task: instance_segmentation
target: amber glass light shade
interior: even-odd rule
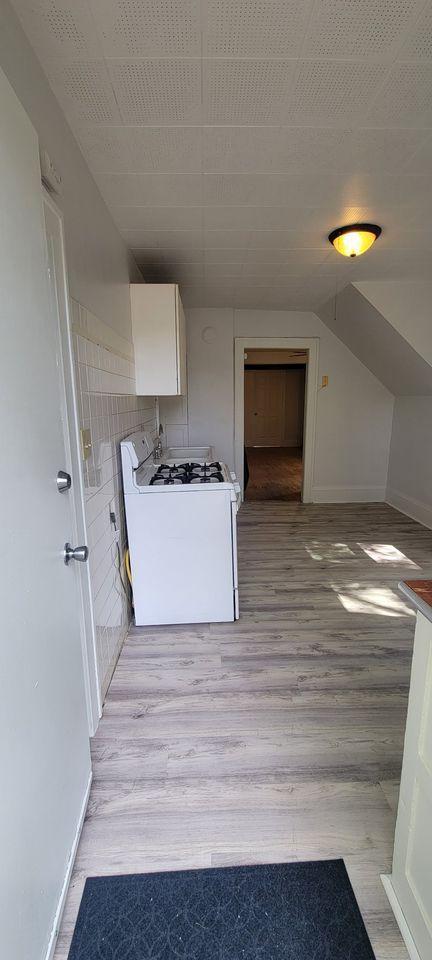
[[[346,257],[354,258],[364,253],[370,248],[381,233],[381,228],[374,224],[358,223],[339,228],[331,232],[328,239],[339,253]]]

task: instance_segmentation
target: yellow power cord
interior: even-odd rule
[[[125,553],[125,561],[124,559],[127,576],[130,584],[132,587],[132,580],[130,564],[130,558],[129,549],[127,549]]]

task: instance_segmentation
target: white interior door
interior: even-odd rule
[[[47,254],[48,280],[53,323],[59,334],[59,361],[63,361],[60,371],[60,390],[62,401],[61,407],[63,427],[66,440],[66,469],[72,477],[71,495],[75,509],[72,518],[74,522],[73,537],[76,542],[85,543],[87,539],[81,459],[72,356],[72,349],[68,313],[69,299],[64,248],[63,227],[61,215],[49,196],[44,192],[44,212]],[[91,735],[95,732],[102,712],[95,643],[95,634],[89,570],[88,563],[75,565],[78,587],[83,655],[83,665],[89,728]]]
[[[285,415],[285,371],[277,369],[273,370],[245,370],[245,438],[246,446],[282,446],[284,441]]]
[[[64,387],[59,332],[50,304],[46,262],[46,242],[36,133],[6,78],[0,70],[0,110],[2,130],[0,141],[0,303],[2,338],[0,382],[0,412],[3,462],[1,471],[2,533],[1,567],[2,620],[0,720],[2,784],[1,792],[0,955],[11,960],[40,960],[50,952],[58,907],[86,799],[90,775],[88,725],[83,674],[77,570],[63,562],[64,542],[72,541],[75,525],[70,494],[57,492],[56,474],[68,464],[69,454],[62,415],[64,408]]]

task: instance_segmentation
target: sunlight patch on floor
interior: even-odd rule
[[[406,566],[417,569],[422,569],[419,565],[409,558],[392,544],[368,544],[359,542],[358,545],[369,557],[377,563],[384,564],[393,564]]]
[[[305,545],[305,549],[312,559],[319,561],[324,561],[332,563],[342,563],[351,558],[356,556],[355,552],[345,543],[325,543],[313,540],[310,546]]]
[[[369,614],[390,617],[415,617],[415,611],[410,608],[395,591],[388,587],[363,587],[357,583],[348,588],[341,588],[333,583],[332,587],[344,609],[351,613]]]

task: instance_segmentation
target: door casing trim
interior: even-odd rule
[[[308,362],[306,368],[305,399],[305,420],[304,425],[302,503],[312,502],[316,430],[316,416],[318,381],[319,338],[277,337],[243,337],[234,339],[234,447],[235,469],[242,491],[242,499],[244,497],[244,350],[256,348],[265,349],[292,349],[308,351]]]

